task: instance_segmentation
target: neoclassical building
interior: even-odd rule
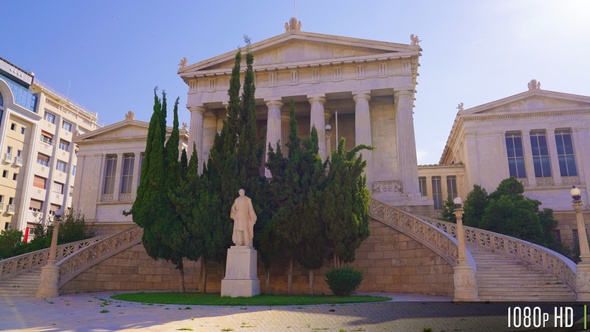
[[[0,152],[0,229],[10,228],[20,230],[25,234],[24,240],[32,239],[28,236],[30,230],[37,224],[50,222],[57,210],[71,207],[78,155],[78,148],[72,139],[78,134],[89,132],[99,127],[97,113],[89,112],[40,82],[32,72],[28,72],[0,57]]]
[[[74,141],[80,148],[78,156],[78,168],[76,180],[80,185],[74,187],[73,198],[73,207],[84,214],[85,222],[92,223],[99,233],[128,228],[134,224],[131,216],[124,216],[122,212],[130,210],[137,193],[148,132],[149,123],[134,119],[134,113],[130,111],[125,114],[124,120],[75,137]],[[185,123],[180,131],[179,152],[187,148],[188,136]],[[167,127],[167,136],[171,134],[172,128]]]
[[[280,143],[284,151],[288,135],[289,101],[294,100],[300,136],[308,135],[313,126],[318,132],[321,156],[325,159],[336,146],[339,137],[345,137],[348,149],[361,143],[376,147],[372,152],[362,152],[367,162],[366,176],[368,185],[374,194],[396,206],[412,206],[416,209],[427,209],[432,203],[421,197],[419,189],[413,118],[414,96],[421,49],[418,38],[412,35],[411,44],[402,44],[313,33],[301,31],[301,23],[292,18],[283,34],[249,45],[249,50],[254,56],[254,64],[258,129],[266,128],[266,146]],[[187,107],[191,112],[189,145],[196,144],[199,160],[207,160],[216,133],[220,131],[228,102],[228,86],[236,52],[233,51],[189,65],[183,60],[178,73],[188,86]]]
[[[525,195],[542,202],[541,208],[551,208],[560,222],[558,235],[567,244],[577,240],[577,230],[569,191],[575,184],[582,192],[583,203],[587,206],[590,180],[590,97],[551,91],[541,89],[539,81],[532,80],[524,92],[485,104],[466,109],[461,104],[438,165],[419,166],[419,181],[422,193],[434,201],[435,210],[439,208],[448,195],[465,197],[476,183],[490,192],[494,191],[502,180],[509,177],[516,177],[525,186]],[[586,212],[586,220],[590,220],[590,214]]]

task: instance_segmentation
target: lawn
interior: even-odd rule
[[[357,296],[341,297],[329,295],[275,295],[263,294],[252,297],[239,297],[235,298],[227,297],[221,297],[219,293],[207,293],[187,292],[183,293],[175,292],[141,292],[139,293],[130,293],[118,294],[111,296],[111,299],[152,304],[202,305],[231,306],[263,306],[296,305],[333,304],[351,303],[372,302],[378,302],[392,300],[387,297],[367,296]]]

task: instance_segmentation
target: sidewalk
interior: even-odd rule
[[[0,330],[5,331],[250,331],[420,331],[430,327],[434,331],[511,331],[507,327],[507,307],[527,304],[451,303],[450,298],[421,295],[395,294],[378,294],[391,297],[393,301],[376,303],[332,305],[288,306],[259,306],[235,307],[164,305],[151,305],[111,300],[112,293],[91,293],[87,294],[66,295],[51,299],[21,298],[0,298]],[[583,306],[573,303],[577,321],[583,314]],[[541,304],[544,311],[553,310],[554,304]]]

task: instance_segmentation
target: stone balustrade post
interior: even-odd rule
[[[456,202],[455,215],[457,224],[456,229],[456,233],[458,245],[458,253],[457,264],[454,268],[454,285],[455,287],[453,300],[462,302],[475,301],[479,301],[478,294],[477,285],[473,268],[468,264],[467,260],[464,229],[462,222],[463,210],[459,199],[459,203]]]
[[[576,214],[576,218],[578,233],[578,237],[580,252],[580,261],[577,265],[576,274],[576,292],[578,301],[586,302],[590,301],[590,252],[583,214],[583,204],[579,196],[573,199],[573,206]]]
[[[54,221],[54,227],[48,260],[47,264],[42,269],[41,276],[41,280],[38,288],[36,294],[36,298],[48,298],[57,297],[59,294],[58,284],[59,280],[59,267],[55,266],[56,261],[57,247],[59,226],[59,222],[56,218]]]

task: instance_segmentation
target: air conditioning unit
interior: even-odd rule
[[[24,164],[22,164],[23,160],[22,160],[23,158],[19,156],[18,156],[14,158],[14,165],[18,167],[20,167]]]
[[[5,163],[12,163],[12,154],[8,153],[6,153],[4,159],[3,159]]]
[[[9,215],[14,215],[15,213],[15,205],[13,204],[8,204],[7,212],[5,212]]]

